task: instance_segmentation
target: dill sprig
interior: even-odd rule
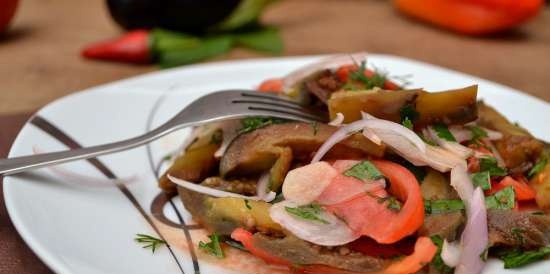
[[[142,244],[142,248],[146,248],[145,249],[149,248],[153,251],[151,252],[154,253],[158,246],[166,245],[168,243],[166,241],[149,235],[143,234],[136,234],[136,236],[134,240],[139,243]]]

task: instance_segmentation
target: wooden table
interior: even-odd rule
[[[298,55],[364,51],[393,54],[428,62],[458,70],[508,85],[550,102],[550,9],[546,8],[539,17],[515,31],[506,34],[485,38],[475,38],[456,35],[420,24],[398,15],[387,1],[317,0],[301,0],[297,1],[281,1],[273,5],[265,15],[263,21],[280,27],[285,41],[285,55]],[[79,57],[79,50],[87,43],[117,35],[122,31],[110,20],[103,1],[69,0],[46,1],[42,0],[22,0],[14,23],[8,35],[0,40],[0,126],[0,154],[4,156],[20,126],[31,113],[57,98],[88,87],[156,70],[156,66],[139,66],[89,61]],[[24,244],[11,225],[0,196],[0,273],[51,273]],[[219,59],[231,59],[259,57],[264,55],[245,50],[237,49]]]

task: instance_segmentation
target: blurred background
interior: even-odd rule
[[[0,0],[0,152],[0,156],[5,156],[13,139],[26,119],[39,108],[59,97],[96,85],[170,67],[183,66],[194,63],[264,57],[342,53],[364,51],[397,55],[436,64],[508,85],[550,102],[550,7],[542,0],[278,0]],[[1,273],[51,273],[23,243],[9,222],[4,206],[0,206],[0,244]]]

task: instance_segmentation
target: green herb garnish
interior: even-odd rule
[[[350,73],[350,78],[353,80],[362,82],[365,86],[366,89],[371,89],[375,87],[379,87],[383,89],[385,81],[386,80],[384,76],[376,72],[370,77],[365,76],[366,65],[366,61],[362,61],[359,67],[359,69]]]
[[[467,128],[469,128],[472,134],[472,137],[471,142],[475,144],[478,144],[480,139],[484,138],[488,136],[487,132],[481,128],[477,126],[471,126]]]
[[[516,227],[512,227],[514,228],[511,228],[511,233],[516,240],[522,245],[525,243],[525,239],[523,235],[523,233],[526,231],[522,228]]]
[[[200,249],[209,254],[219,258],[224,258],[224,254],[220,244],[220,238],[218,234],[215,233],[208,236],[211,242],[205,243],[201,241],[200,240],[199,245],[198,245]]]
[[[411,130],[413,130],[413,126],[414,127],[412,122],[408,117],[404,117],[406,118],[402,121],[402,125],[407,128]]]
[[[488,171],[485,171],[481,172],[473,173],[471,176],[474,186],[478,186],[482,188],[483,190],[487,190],[491,188],[490,179],[490,172]]]
[[[487,171],[490,173],[490,176],[503,176],[507,175],[507,171],[503,168],[499,167],[496,158],[492,157],[484,157],[479,159],[480,163],[480,172]]]
[[[432,265],[442,274],[449,274],[453,273],[454,269],[450,267],[445,264],[441,257],[441,252],[443,244],[443,239],[438,235],[434,235],[430,237],[432,241],[437,247],[437,251],[431,262]]]
[[[457,211],[464,210],[465,207],[463,202],[460,200],[424,200],[424,203],[425,213],[430,214],[446,213],[451,212]]]
[[[239,134],[251,132],[251,131],[273,124],[279,124],[287,122],[287,120],[278,118],[268,117],[248,117],[241,120],[242,127],[238,132]]]
[[[345,170],[344,175],[350,177],[354,177],[360,180],[376,180],[380,179],[384,177],[380,171],[369,161],[363,161],[357,164],[356,164],[346,171]]]
[[[515,193],[512,186],[508,186],[494,194],[494,195],[486,197],[485,200],[486,207],[492,209],[512,209],[515,205]]]
[[[403,121],[407,118],[412,121],[414,121],[419,117],[419,113],[416,111],[415,107],[411,104],[406,104],[402,106],[399,111],[400,115],[401,121]]]
[[[435,124],[431,127],[435,130],[438,137],[448,141],[456,142],[456,140],[452,133],[451,133],[446,125],[442,124]]]
[[[540,156],[538,161],[537,162],[531,169],[528,173],[528,177],[530,178],[542,171],[548,163],[550,156],[547,154]]]
[[[247,199],[244,200],[245,206],[246,208],[250,210],[252,209],[252,208],[249,203],[249,200]]]
[[[223,139],[223,134],[221,130],[216,130],[212,135],[210,140],[210,144],[221,144],[221,143]]]
[[[394,197],[392,196],[386,196],[388,197],[380,198],[378,200],[379,203],[383,203],[387,201],[387,208],[391,210],[398,211],[400,211],[402,206],[401,207],[401,202]]]
[[[158,246],[166,245],[168,243],[166,241],[149,235],[143,234],[136,234],[135,241],[143,245],[142,248],[146,248],[145,249],[149,248],[153,251],[151,252],[154,253]]]
[[[329,222],[319,217],[323,210],[319,205],[315,204],[309,204],[311,205],[306,205],[293,208],[294,207],[285,207],[285,210],[289,213],[293,215],[302,219],[319,222],[325,224],[329,224]]]
[[[531,263],[545,259],[546,257],[550,255],[550,247],[542,247],[537,250],[523,251],[516,249],[509,250],[501,253],[499,257],[504,263],[504,268],[508,269],[520,267]]]
[[[319,126],[318,122],[312,122],[311,124],[313,131],[313,135],[316,136],[318,132]]]

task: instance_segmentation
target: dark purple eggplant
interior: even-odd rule
[[[229,16],[233,10],[237,7],[241,0],[107,0],[107,5],[110,13],[114,20],[121,26],[126,29],[151,28],[160,28],[195,33],[200,33],[220,22]]]

